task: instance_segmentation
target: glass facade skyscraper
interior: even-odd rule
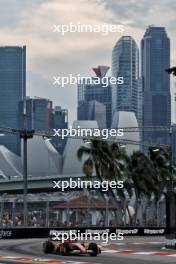
[[[108,76],[107,78],[107,85],[104,85],[103,80],[103,79],[106,75],[106,74],[109,69],[109,67],[105,66],[98,66],[97,68],[93,68],[94,72],[96,73],[97,77],[92,77],[92,83],[88,83],[86,79],[82,79],[82,83],[78,84],[78,110],[77,115],[78,119],[83,114],[78,111],[82,111],[82,107],[79,107],[85,102],[96,101],[100,103],[105,104],[104,105],[106,109],[106,127],[110,128],[111,127],[112,115],[112,87],[110,83]],[[100,82],[92,84],[97,80],[97,79],[98,77]]]
[[[171,107],[170,84],[170,78],[168,74],[165,70],[170,67],[170,40],[167,35],[166,31],[164,27],[159,27],[149,26],[146,31],[142,40],[141,46],[142,64],[143,93],[143,126],[166,126],[170,127],[171,123]],[[161,131],[154,132],[143,132],[143,139],[144,143],[167,144],[169,143],[169,140],[167,132]]]
[[[53,110],[53,115],[52,128],[59,129],[64,129],[68,128],[68,110],[66,109],[62,109],[61,106],[55,106],[55,108]],[[51,141],[51,142],[53,145],[57,150],[60,154],[63,154],[64,149],[68,138],[62,139],[59,137],[53,137]]]
[[[27,98],[19,103],[19,107],[21,115],[20,122],[20,127],[24,128],[25,127],[30,130],[33,129],[44,130],[48,130],[52,128],[52,101],[49,100],[44,98],[33,98],[27,97]],[[22,114],[23,112],[24,106],[26,109],[26,124],[24,124],[24,119]]]
[[[0,126],[4,127],[19,128],[19,101],[23,99],[26,95],[26,47],[9,46],[0,47]],[[6,146],[8,149],[17,154],[20,155],[20,138],[15,135],[5,135],[0,137],[0,144]]]
[[[83,102],[79,104],[78,109],[78,120],[96,120],[100,129],[106,128],[106,109],[105,105],[95,100],[94,100],[87,102],[83,101]]]
[[[88,102],[95,100],[99,102],[104,104],[106,108],[106,127],[111,127],[112,113],[112,104],[111,106],[112,98],[112,94],[111,87],[110,83],[107,87],[103,87],[103,85],[101,84],[87,84],[81,83],[83,84],[78,84],[78,110],[80,110],[79,106],[81,105],[83,101]],[[78,116],[79,118],[79,113]]]
[[[113,114],[117,111],[127,111],[134,112],[138,118],[138,89],[139,67],[139,51],[136,43],[134,39],[130,36],[122,36],[117,42],[113,49],[112,54],[112,76],[118,78],[118,76],[122,76],[124,80],[124,83],[119,85],[118,84],[112,85],[112,102]]]

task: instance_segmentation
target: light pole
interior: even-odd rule
[[[27,202],[28,186],[28,182],[27,161],[27,140],[33,138],[35,130],[27,130],[27,111],[26,100],[24,100],[23,111],[23,128],[24,129],[20,130],[20,138],[24,139],[23,140],[23,188],[24,186],[23,195],[23,203],[24,209],[23,214],[23,223],[24,227],[27,227],[27,217],[28,213]]]
[[[20,136],[23,140],[23,189],[24,187],[23,194],[23,203],[24,207],[23,216],[24,227],[27,227],[27,216],[28,212],[27,203],[28,185],[27,165],[27,140],[33,138],[34,132],[34,130],[29,131],[25,130],[21,130],[20,132]]]

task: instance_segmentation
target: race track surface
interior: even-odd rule
[[[97,257],[83,256],[63,256],[52,254],[47,254],[47,255],[42,252],[42,247],[43,239],[37,239],[15,240],[0,240],[0,263],[14,263],[33,263],[37,264],[52,263],[65,263],[86,264],[97,263],[124,264],[128,263],[133,264],[154,263],[158,264],[165,263],[176,263],[176,251],[172,250],[168,250],[164,249],[164,238],[160,237],[144,238],[135,237],[131,238],[125,238],[123,242],[117,243],[110,243],[107,245],[103,245],[102,250],[103,250],[102,254]]]

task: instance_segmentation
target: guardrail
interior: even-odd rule
[[[162,228],[148,227],[109,227],[105,228],[91,227],[77,228],[71,227],[73,228],[6,228],[0,229],[0,239],[13,239],[42,238],[46,238],[50,236],[53,232],[54,231],[60,231],[64,232],[71,231],[75,232],[84,233],[96,232],[103,233],[107,232],[110,236],[111,233],[123,233],[124,236],[163,236],[167,234],[167,228],[161,227]]]

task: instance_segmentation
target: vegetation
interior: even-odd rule
[[[85,158],[83,166],[83,171],[88,178],[95,174],[100,181],[107,180],[124,180],[124,188],[115,191],[110,188],[107,195],[117,201],[119,197],[122,202],[122,210],[125,215],[127,209],[130,219],[131,225],[133,220],[136,224],[136,220],[138,209],[138,201],[146,197],[149,199],[154,196],[156,201],[158,200],[166,187],[167,183],[170,178],[170,157],[168,151],[157,147],[149,148],[149,155],[147,156],[140,151],[134,152],[129,157],[126,153],[125,149],[115,142],[93,139],[88,146],[82,146],[77,153],[79,160]],[[135,217],[132,219],[128,207],[128,203],[126,203],[126,196],[130,197],[135,194]]]

